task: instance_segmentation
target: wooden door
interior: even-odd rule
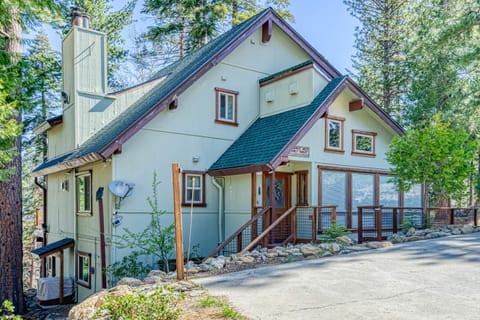
[[[275,180],[273,193],[275,209],[272,223],[291,207],[291,173],[285,173],[275,172]],[[274,231],[272,237],[274,242],[280,242],[286,239],[290,235],[291,225],[291,217],[287,217]],[[266,173],[264,181],[264,202],[267,207],[271,205],[270,195],[271,181],[271,175],[267,174]]]

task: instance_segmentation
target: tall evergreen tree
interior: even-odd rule
[[[290,0],[228,0],[224,2],[226,3],[231,17],[231,26],[235,25],[249,18],[257,13],[267,7],[271,7],[276,10],[279,15],[288,20],[293,21],[293,16],[288,9],[290,5]]]
[[[17,313],[23,313],[24,309],[22,276],[23,272],[22,231],[22,189],[21,156],[21,124],[22,120],[21,109],[23,105],[20,68],[21,60],[21,45],[22,31],[25,27],[34,23],[39,20],[48,16],[57,8],[53,0],[5,0],[0,2],[0,43],[1,47],[0,56],[1,63],[0,82],[4,86],[0,91],[0,102],[1,106],[0,127],[9,129],[1,132],[0,137],[3,156],[5,150],[12,151],[4,161],[0,169],[2,173],[0,181],[0,219],[2,223],[0,230],[0,265],[2,272],[0,272],[0,301],[7,299],[12,301]]]
[[[405,24],[406,4],[405,0],[343,0],[348,7],[349,12],[361,22],[361,26],[356,28],[355,37],[355,44],[357,52],[353,59],[353,65],[358,73],[356,77],[360,86],[391,115],[399,120],[401,113],[401,103],[406,76],[404,65],[405,53],[403,47],[408,34],[408,29]]]

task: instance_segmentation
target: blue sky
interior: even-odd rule
[[[290,9],[295,18],[295,22],[291,23],[296,30],[331,63],[341,72],[346,73],[346,69],[352,70],[351,63],[351,58],[355,51],[354,47],[354,31],[358,21],[349,14],[342,0],[291,0],[291,5]],[[124,36],[127,37],[144,30],[144,25],[150,21],[137,21],[135,25],[130,26],[124,32]],[[47,30],[52,45],[55,49],[60,50],[60,37],[51,30]],[[116,8],[121,8],[128,0],[115,0],[114,4]],[[138,0],[136,12],[140,11],[143,5],[143,0]]]

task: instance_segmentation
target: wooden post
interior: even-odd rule
[[[376,224],[377,240],[380,241],[382,240],[382,210],[380,207],[376,207],[374,208],[376,219]]]
[[[477,216],[478,210],[478,208],[474,208],[474,226],[478,226]]]
[[[452,208],[450,208],[449,213],[449,224],[453,225],[455,223],[454,218],[454,209]]]
[[[358,230],[358,242],[360,245],[363,241],[363,219],[362,217],[363,213],[363,209],[362,207],[358,207],[358,216],[357,214],[358,220],[357,226]]]
[[[64,294],[64,252],[62,249],[60,252],[60,272],[59,291],[59,303],[62,304],[63,304]]]
[[[392,216],[393,220],[392,222],[393,224],[393,233],[397,233],[398,231],[398,220],[397,222],[398,217],[398,213],[397,208],[393,208],[393,218]]]
[[[180,183],[179,178],[180,168],[178,163],[172,163],[172,182],[173,188],[174,210],[175,239],[176,258],[176,262],[177,280],[184,280],[184,256],[183,239],[182,216],[180,200]]]
[[[312,241],[315,242],[316,242],[317,226],[317,209],[316,207],[312,207]]]
[[[275,173],[276,172],[272,169],[270,177],[270,187],[269,194],[271,210],[270,214],[269,225],[273,223],[276,219],[275,214],[276,214],[275,201],[275,195],[274,191],[276,178]],[[269,243],[273,244],[274,243],[276,239],[275,238],[274,229],[272,229],[269,236],[270,240]]]
[[[336,224],[337,220],[336,213],[336,207],[332,207],[331,216],[331,224]],[[351,226],[351,223],[350,224]]]
[[[241,252],[242,250],[243,244],[242,237],[242,233],[239,233],[237,236],[237,253]]]

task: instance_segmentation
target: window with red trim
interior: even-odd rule
[[[206,206],[205,199],[205,172],[189,171],[184,171],[182,175],[183,175],[183,193],[182,206],[191,206],[193,202],[193,206],[200,206],[198,207]]]
[[[216,96],[216,117],[215,122],[217,123],[238,126],[237,115],[237,102],[238,92],[230,90],[218,88],[215,88]]]

